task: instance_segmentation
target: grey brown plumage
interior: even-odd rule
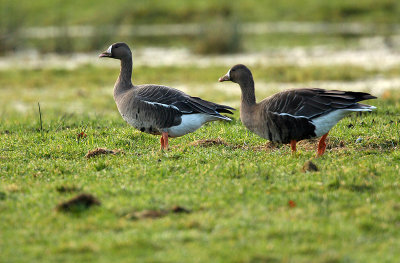
[[[210,118],[230,120],[219,112],[232,113],[226,106],[206,101],[196,97],[192,97],[178,90],[164,86],[156,85],[139,85],[134,88],[130,89],[115,96],[115,100],[122,117],[135,127],[143,132],[154,134],[160,134],[167,129],[181,124],[183,115],[192,114],[208,114]],[[170,137],[178,137],[171,133]]]
[[[241,107],[240,117],[243,123],[247,128],[262,137],[274,142],[285,143],[291,143],[293,149],[295,149],[295,142],[302,140],[317,137],[324,135],[323,140],[325,140],[326,135],[333,126],[341,119],[349,113],[355,111],[370,111],[374,109],[374,106],[367,105],[358,103],[359,101],[377,98],[368,93],[310,88],[311,89],[297,89],[284,91],[273,95],[265,99],[259,103],[256,103],[254,88],[254,81],[251,72],[246,66],[240,64],[231,68],[226,75],[220,78],[220,81],[226,81],[230,80],[239,84],[242,92]],[[325,143],[321,141],[321,146]],[[319,151],[323,153],[324,149]]]
[[[190,96],[179,90],[165,86],[152,84],[140,85],[133,85],[131,81],[132,69],[132,55],[128,46],[124,43],[115,43],[109,47],[107,51],[102,53],[99,57],[109,57],[121,60],[121,67],[120,74],[114,86],[114,99],[121,116],[131,125],[141,131],[152,134],[162,135],[161,140],[162,148],[168,148],[168,137],[178,137],[194,131],[206,122],[218,120],[231,120],[227,117],[220,114],[227,113],[232,114],[231,107],[203,100],[197,97]]]

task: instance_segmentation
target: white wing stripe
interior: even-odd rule
[[[177,110],[180,111],[177,107],[173,105],[169,105],[161,103],[154,102],[144,101],[144,100],[142,101],[148,104],[155,105],[157,105],[162,106],[168,108],[172,108]]]
[[[273,112],[276,114],[283,116],[289,116],[295,118],[305,118],[310,119],[308,117],[304,116],[296,116],[286,113],[281,113]]]

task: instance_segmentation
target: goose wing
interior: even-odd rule
[[[220,118],[229,120],[230,119],[220,114],[221,113],[227,113],[232,114],[231,110],[235,110],[228,106],[222,105],[207,101],[197,97],[192,97],[183,92],[179,90],[164,86],[158,85],[150,85],[144,85],[138,86],[138,91],[137,96],[141,101],[156,105],[162,106],[166,108],[171,108],[178,111],[182,114],[186,114],[203,113],[215,116]]]
[[[342,109],[366,109],[367,105],[356,103],[360,101],[377,98],[367,93],[361,92],[354,92],[334,90],[314,89],[298,89],[294,90],[290,90],[278,93],[261,102],[264,106],[265,110],[274,112],[280,114],[287,114],[298,117],[315,118],[329,113],[335,110]]]

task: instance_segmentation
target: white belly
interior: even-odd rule
[[[193,132],[199,128],[205,123],[211,121],[217,120],[220,118],[206,114],[199,113],[197,114],[192,114],[182,115],[182,120],[181,124],[166,129],[167,132],[170,137],[179,137],[189,133]]]

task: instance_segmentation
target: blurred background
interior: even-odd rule
[[[361,0],[357,1],[337,0],[326,1],[316,0],[262,0],[210,1],[173,0],[167,1],[145,0],[128,1],[124,0],[68,0],[42,0],[28,1],[0,0],[0,91],[4,96],[0,103],[22,105],[39,101],[57,106],[61,100],[68,105],[68,98],[72,99],[75,109],[85,110],[85,105],[92,106],[91,88],[103,90],[108,100],[103,106],[111,107],[112,101],[111,89],[118,73],[119,64],[112,60],[98,60],[98,54],[114,42],[127,42],[133,50],[134,68],[134,82],[141,83],[151,82],[174,86],[192,94],[237,105],[239,101],[238,93],[226,93],[217,82],[218,77],[225,73],[233,64],[242,63],[248,65],[255,75],[259,96],[265,96],[278,90],[303,86],[315,86],[326,88],[364,90],[380,96],[387,90],[398,89],[400,84],[400,2],[396,0]],[[84,98],[81,107],[77,107],[76,94]],[[65,94],[53,93],[55,88]],[[4,107],[7,112],[11,107]],[[214,94],[210,95],[211,88]]]
[[[357,1],[335,0],[330,1],[310,0],[291,0],[275,1],[271,0],[203,1],[172,0],[168,1],[144,0],[129,1],[123,0],[95,0],[77,1],[46,0],[26,1],[1,0],[0,29],[0,54],[5,55],[15,52],[27,52],[69,54],[79,52],[92,52],[102,50],[114,41],[125,41],[137,48],[160,47],[187,49],[196,54],[220,54],[269,50],[278,48],[299,46],[306,47],[316,46],[356,48],[367,48],[369,44],[375,48],[383,47],[399,49],[400,19],[400,2],[395,0],[363,0]]]

